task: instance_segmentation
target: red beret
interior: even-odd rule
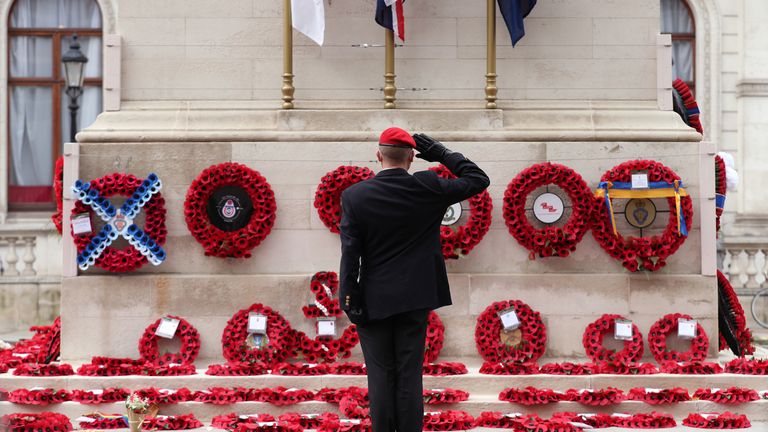
[[[396,127],[392,127],[383,131],[380,137],[379,142],[380,145],[385,145],[399,147],[416,148],[416,144],[412,136],[404,130]]]

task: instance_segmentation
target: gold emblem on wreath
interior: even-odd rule
[[[639,199],[631,199],[626,203],[625,210],[625,217],[628,223],[635,228],[642,229],[651,226],[655,220],[657,211],[654,203],[649,199],[641,198]]]
[[[259,350],[267,346],[269,342],[268,336],[263,334],[250,333],[246,338],[245,342],[248,348],[255,349]]]
[[[500,333],[500,339],[503,344],[508,347],[512,348],[516,348],[521,344],[522,340],[522,332],[520,328],[513,330],[509,331],[503,330]]]

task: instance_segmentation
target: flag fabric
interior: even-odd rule
[[[405,41],[405,28],[403,8],[404,0],[377,0],[377,5],[375,19],[378,24],[393,31],[402,41]]]
[[[537,0],[498,0],[499,7],[509,31],[513,47],[525,34],[523,19],[529,14],[536,4]]]
[[[318,44],[322,46],[324,41],[325,19],[324,14],[324,7],[323,0],[291,0],[292,24],[295,29],[304,34]]]

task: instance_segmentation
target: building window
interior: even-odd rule
[[[695,23],[691,8],[685,0],[661,0],[661,33],[671,34],[673,54],[673,80],[679,78],[687,84],[695,94]]]
[[[53,203],[52,177],[55,161],[62,152],[62,143],[69,141],[70,129],[69,100],[65,93],[64,76],[61,55],[69,49],[70,37],[77,33],[82,52],[89,58],[85,70],[84,92],[78,101],[78,130],[92,123],[102,110],[102,16],[96,0],[17,0],[12,7],[8,24],[9,51],[8,55],[9,117],[8,122],[9,162],[9,207],[16,210],[49,208]]]

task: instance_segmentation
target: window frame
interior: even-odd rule
[[[53,173],[56,159],[61,155],[64,139],[61,135],[62,121],[67,121],[62,114],[61,103],[65,93],[65,81],[61,69],[62,40],[73,35],[101,38],[102,58],[104,54],[104,36],[103,25],[97,28],[26,28],[12,27],[11,20],[16,3],[14,0],[10,7],[6,20],[7,26],[6,72],[7,80],[6,86],[7,126],[5,133],[7,142],[6,157],[8,162],[7,177],[7,203],[9,211],[38,211],[55,209],[55,199],[52,185],[16,186],[11,184],[13,172],[11,136],[11,95],[14,86],[33,86],[50,88],[52,93],[52,141],[51,150],[53,163],[50,168]],[[12,77],[11,72],[11,48],[14,36],[27,36],[50,37],[52,41],[52,75],[48,77]],[[85,78],[83,87],[99,87],[103,92],[103,77],[104,73],[103,69],[100,77]],[[33,195],[34,200],[30,201],[17,200],[16,197]],[[104,18],[101,6],[97,0],[93,1],[98,4],[103,23]],[[49,196],[45,201],[39,198],[45,195]]]
[[[692,69],[691,73],[692,81],[684,81],[688,86],[693,94],[695,94],[696,86],[696,28],[697,28],[695,16],[691,7],[691,6],[687,0],[679,0],[685,7],[692,24],[693,32],[683,33],[685,32],[670,32],[664,34],[670,34],[673,44],[676,41],[685,41],[690,43],[692,52]]]

